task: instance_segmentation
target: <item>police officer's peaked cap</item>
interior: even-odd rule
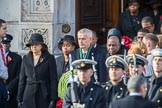
[[[130,54],[126,56],[126,60],[128,64],[131,64],[129,63],[134,64],[134,60],[136,60],[136,64],[139,65],[143,65],[143,66],[148,64],[148,62],[146,58],[141,55],[137,54]]]
[[[161,57],[162,57],[162,49],[160,49],[156,48],[158,49],[153,49],[151,52],[151,53],[155,58],[157,56],[158,58],[158,56]]]
[[[78,59],[80,60],[76,60],[72,62],[73,67],[76,69],[88,69],[92,68],[92,66],[97,64],[97,62],[93,60],[87,59]]]
[[[107,39],[112,36],[114,36],[118,37],[120,42],[121,42],[121,36],[122,36],[120,31],[118,29],[114,28],[113,28],[109,30],[107,34]]]
[[[113,55],[107,58],[105,63],[107,67],[108,68],[112,67],[116,67],[121,68],[126,71],[128,70],[128,66],[127,62],[125,62],[123,58],[122,58],[117,55]]]
[[[13,40],[13,36],[9,34],[6,34],[6,36],[2,38],[2,43],[5,44],[9,43]]]

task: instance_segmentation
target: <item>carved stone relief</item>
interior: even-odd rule
[[[43,35],[44,41],[50,50],[51,47],[48,42],[49,42],[49,36],[48,38],[49,30],[48,29],[40,28],[24,28],[26,29],[22,29],[22,41],[23,39],[22,44],[22,50],[23,50],[27,49],[26,45],[28,42],[30,38],[31,34],[35,33],[39,33]]]
[[[50,22],[52,21],[53,7],[52,0],[21,0],[21,21],[24,22]]]
[[[41,13],[51,13],[50,6],[50,0],[31,0],[31,13],[36,13],[34,14]]]

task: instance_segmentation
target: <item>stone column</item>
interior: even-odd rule
[[[75,36],[75,0],[55,0],[54,5],[53,23],[53,50],[54,54],[60,54],[60,51],[57,46],[59,40],[63,37],[68,34]]]

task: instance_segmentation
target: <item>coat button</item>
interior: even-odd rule
[[[121,92],[123,89],[124,88],[120,88]]]
[[[93,91],[93,88],[91,88],[90,91]]]
[[[108,87],[104,88],[107,90],[110,88]]]
[[[160,92],[162,92],[162,89],[160,89]]]
[[[90,98],[90,102],[91,101],[94,99]]]
[[[117,96],[117,98],[120,98],[120,96]]]
[[[160,100],[157,100],[157,103],[160,103]]]

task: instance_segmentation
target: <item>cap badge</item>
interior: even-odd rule
[[[113,64],[115,64],[117,60],[116,56],[115,58],[114,56],[112,62],[113,60]]]
[[[85,67],[85,63],[83,62],[81,62],[80,65],[81,67]]]

